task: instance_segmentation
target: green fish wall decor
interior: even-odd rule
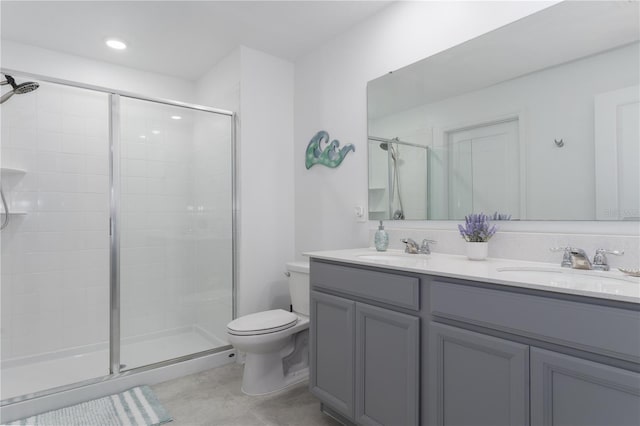
[[[338,150],[340,142],[335,139],[329,143],[328,142],[330,138],[328,132],[321,130],[312,138],[307,146],[305,160],[306,169],[310,169],[314,164],[321,164],[331,168],[335,168],[340,165],[346,156],[351,151],[355,151],[355,146],[352,144],[348,144]],[[324,144],[324,148],[321,146]]]

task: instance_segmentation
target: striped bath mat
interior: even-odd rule
[[[9,423],[9,425],[35,425],[58,426],[118,426],[122,425],[133,426],[147,426],[158,425],[172,421],[171,418],[148,386],[140,386],[128,390],[124,392],[93,400],[72,406],[52,411]]]

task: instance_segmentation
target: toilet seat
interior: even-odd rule
[[[258,335],[272,333],[288,329],[292,327],[297,323],[298,317],[296,314],[280,309],[265,311],[243,316],[232,321],[227,325],[227,329],[230,334],[241,336],[246,335]]]

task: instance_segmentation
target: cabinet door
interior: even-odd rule
[[[537,348],[531,348],[531,420],[534,425],[580,425],[635,426],[640,425],[640,374],[594,362]]]
[[[350,419],[354,419],[354,363],[355,319],[355,302],[338,297],[312,291],[310,298],[310,388],[311,392],[333,409]]]
[[[510,425],[529,425],[529,353],[528,346],[498,338],[432,322],[430,326],[430,389],[430,424],[439,425],[485,425],[489,426]]]
[[[419,318],[385,309],[356,302],[356,423],[366,425],[401,425],[406,426],[418,424],[419,410]]]

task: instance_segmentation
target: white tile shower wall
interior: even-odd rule
[[[49,84],[41,84],[40,88],[27,96],[17,96],[2,106],[1,164],[3,168],[25,169],[25,175],[2,175],[2,184],[13,212],[23,211],[25,215],[12,215],[8,227],[1,233],[2,279],[1,312],[3,361],[103,342],[108,338],[109,311],[108,268],[109,221],[108,134],[108,100],[106,94]]]
[[[140,101],[125,100],[122,105],[122,225],[121,289],[122,299],[122,337],[143,336],[162,331],[194,326],[217,344],[224,341],[224,328],[231,318],[231,245],[231,129],[229,116],[176,108]],[[182,116],[180,120],[171,119],[172,114]]]
[[[232,318],[233,310],[233,302],[232,237],[231,232],[232,210],[228,208],[232,197],[230,178],[233,171],[231,137],[231,118],[223,122],[217,119],[208,133],[203,131],[205,123],[197,128],[195,141],[197,154],[196,164],[197,174],[203,177],[196,182],[195,193],[196,205],[204,207],[198,214],[198,226],[205,230],[205,234],[212,236],[199,244],[204,248],[198,253],[201,257],[199,272],[204,286],[202,294],[197,303],[197,326],[207,334],[226,343],[226,326]],[[241,48],[237,48],[220,61],[196,82],[197,102],[204,105],[210,105],[236,112],[240,111]],[[238,125],[238,141],[240,131]]]
[[[7,116],[15,122],[34,123],[33,117],[20,108],[13,113],[8,107],[28,102],[32,98],[16,96],[2,108],[2,166],[35,170],[42,166],[41,173],[27,173],[21,177],[3,178],[3,186],[12,186],[12,200],[16,209],[34,209],[33,214],[16,217],[8,228],[20,225],[20,232],[43,233],[38,242],[41,246],[58,249],[82,243],[89,249],[108,246],[108,129],[107,104],[105,100],[104,123],[92,123],[104,131],[103,137],[105,145],[87,144],[82,148],[86,150],[83,161],[90,174],[72,172],[80,170],[80,164],[72,160],[80,146],[78,138],[70,139],[61,130],[70,131],[79,126],[79,122],[70,117],[62,118],[55,108],[78,106],[80,110],[86,109],[72,99],[64,100],[43,96],[38,101],[40,109],[47,110],[37,118],[43,122],[34,126],[5,126]],[[141,72],[100,62],[3,40],[2,59],[3,66],[78,82],[106,86],[162,98],[190,101],[194,93],[192,82],[150,73]],[[37,293],[46,286],[51,292],[16,299],[17,303],[35,310],[34,302],[50,300],[52,306],[59,297],[53,289],[80,282],[90,287],[98,279],[105,287],[105,306],[93,313],[101,316],[101,333],[90,333],[104,344],[108,335],[108,249],[104,248],[104,271],[90,275],[84,272],[83,257],[50,252],[46,255],[35,254],[20,260],[20,268],[25,269],[24,262],[46,271],[28,274],[28,280],[20,275],[18,293]],[[128,185],[132,195],[148,191],[143,197],[130,197],[122,202],[123,206],[164,206],[170,204],[165,186],[174,190],[184,184],[177,179],[166,179],[166,171],[158,165],[175,154],[165,146],[141,152],[145,144],[129,144],[127,165],[122,161],[122,169],[132,173],[124,186]],[[12,261],[16,257],[7,248],[23,247],[22,235],[16,243],[12,231],[8,229],[2,233],[2,302],[2,360],[12,357],[10,337],[17,335],[10,327],[10,318],[14,302],[11,296],[16,266]],[[162,325],[183,325],[197,317],[204,316],[207,309],[199,308],[200,314],[188,313],[195,305],[185,300],[199,300],[200,296],[193,293],[189,295],[178,288],[191,272],[184,265],[185,275],[181,274],[181,268],[171,266],[174,288],[155,286],[149,298],[152,305],[160,292],[163,304],[172,292],[181,296],[171,302],[173,311],[164,317]],[[147,231],[162,228],[165,224],[179,222],[176,213],[158,209],[157,214],[131,215],[132,221],[137,221],[140,229],[122,236],[132,244],[131,258],[146,261],[145,247],[159,245],[159,236]],[[69,196],[66,192],[92,191],[105,184],[105,212],[48,211],[62,208],[69,209],[91,204],[88,196]],[[34,324],[27,329],[33,334],[51,340],[60,339],[64,331],[53,333],[48,332],[58,319],[51,316],[40,331]],[[21,341],[26,350],[19,351],[19,355],[41,354],[39,337]],[[137,312],[138,316],[132,323],[137,330],[153,330],[148,318]],[[80,270],[57,270],[56,262],[65,260],[80,265]],[[140,278],[146,274],[162,279],[148,263],[135,271]],[[82,336],[73,330],[90,323],[78,317],[78,327],[68,328],[69,335]],[[199,102],[233,110],[237,108],[213,102]],[[230,302],[221,302],[225,307],[214,312],[230,311]],[[42,137],[42,129],[62,129],[49,132],[48,137]],[[223,220],[211,220],[215,226],[222,226]],[[82,301],[81,311],[92,310]],[[187,252],[175,244],[172,251]],[[148,167],[138,160],[153,161]],[[67,309],[72,309],[71,301],[65,301]],[[138,287],[138,301],[144,299]],[[17,150],[12,145],[20,137]],[[40,212],[39,205],[50,209]],[[46,348],[61,346],[56,342]],[[150,250],[156,257],[159,250]],[[40,88],[33,96],[44,92]],[[239,97],[236,85],[235,98]],[[92,118],[86,117],[89,126]]]
[[[121,98],[122,123],[121,140],[122,225],[121,232],[121,338],[146,335],[163,330],[183,327],[193,324],[196,315],[193,311],[184,307],[195,281],[190,263],[188,233],[191,227],[189,212],[193,209],[190,199],[192,195],[191,185],[193,124],[193,115],[187,110],[178,112],[163,105],[125,98]],[[181,120],[172,120],[170,115],[181,115]]]
[[[224,116],[206,116],[200,115],[196,121],[194,144],[194,176],[193,205],[195,209],[192,220],[194,231],[198,236],[192,243],[192,256],[196,285],[193,302],[193,309],[196,314],[196,324],[203,333],[221,342],[226,342],[226,325],[232,318],[232,279],[233,275],[232,252],[232,169],[231,118]]]

